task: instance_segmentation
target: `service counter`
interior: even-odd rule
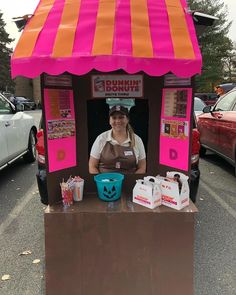
[[[197,210],[193,203],[179,211],[163,206],[152,210],[133,203],[127,196],[122,195],[121,199],[115,202],[104,202],[98,199],[96,194],[85,195],[83,201],[75,203],[66,209],[61,204],[48,207],[45,212],[45,246],[46,268],[46,295],[53,295],[96,295],[168,295],[173,294],[178,295],[193,294],[194,221],[194,216]]]

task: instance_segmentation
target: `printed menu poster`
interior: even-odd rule
[[[184,118],[186,117],[187,107],[187,91],[185,90],[176,90],[168,89],[170,90],[166,90],[165,94],[164,109],[164,113],[165,117],[173,117]]]
[[[75,166],[76,164],[76,139],[75,135],[76,131],[75,124],[75,118],[74,109],[73,94],[72,90],[58,89],[45,89],[44,92],[45,107],[46,125],[47,138],[48,154],[49,172],[51,172]]]
[[[162,102],[161,120],[160,147],[160,164],[183,170],[188,171],[189,161],[189,141],[190,139],[189,134],[191,114],[192,92],[191,88],[169,88],[163,89]]]
[[[162,119],[161,122],[161,135],[166,137],[180,139],[184,140],[187,139],[189,131],[189,123],[188,121],[184,121],[170,120]]]

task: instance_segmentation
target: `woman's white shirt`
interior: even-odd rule
[[[121,144],[118,143],[112,136],[112,129],[107,131],[106,131],[101,134],[98,136],[93,144],[90,154],[93,157],[99,160],[101,155],[101,153],[106,143],[109,142],[114,145],[118,145],[125,146],[129,147],[131,141],[129,137]],[[135,138],[135,146],[133,147],[137,163],[140,160],[145,159],[146,157],[145,149],[142,140],[138,135],[134,134]]]

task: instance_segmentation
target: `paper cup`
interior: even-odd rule
[[[80,181],[75,183],[73,193],[73,197],[74,201],[82,201],[83,197],[83,196],[84,180],[82,180]]]

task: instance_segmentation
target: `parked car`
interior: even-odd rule
[[[208,149],[216,153],[225,159],[235,167],[235,176],[236,174],[236,89],[234,89],[229,92],[220,98],[217,102],[213,107],[208,106],[203,109],[204,114],[198,116],[198,129],[200,133],[200,142],[201,146],[200,155],[203,157]]]
[[[34,123],[33,117],[21,111],[23,109],[22,105],[18,105],[14,106],[6,97],[0,94],[0,170],[1,170],[14,161],[19,158],[23,156],[24,160],[29,163],[36,160],[36,150],[35,146],[36,142],[36,137],[37,129]]]
[[[196,117],[203,113],[203,110],[206,105],[200,98],[196,97],[194,97],[194,112]]]
[[[45,157],[44,138],[44,132],[42,128],[38,130],[37,137],[37,142],[36,147],[37,151],[38,169],[36,176],[37,180],[38,187],[39,191],[40,198],[42,203],[46,205],[48,205],[48,198],[47,185],[46,176]]]
[[[38,164],[38,170],[36,175],[41,202],[46,205],[48,205],[48,197],[47,186],[46,175],[45,158],[44,137],[44,133],[42,124],[42,120],[41,120],[38,133],[37,134],[37,144],[36,144]],[[200,147],[199,136],[199,132],[196,126],[196,120],[194,119],[192,134],[192,143],[191,164],[190,187],[190,192],[191,200],[195,203],[198,190],[200,174],[199,167],[199,153]]]
[[[215,87],[215,93],[195,93],[195,96],[199,98],[207,105],[213,105],[216,103],[220,96],[224,95],[231,90],[236,87],[236,83],[222,83],[224,84],[220,84],[216,86]]]
[[[10,98],[10,101],[15,105],[22,104],[24,106],[24,110],[35,110],[36,108],[36,103],[28,98],[21,96],[14,96]]]

